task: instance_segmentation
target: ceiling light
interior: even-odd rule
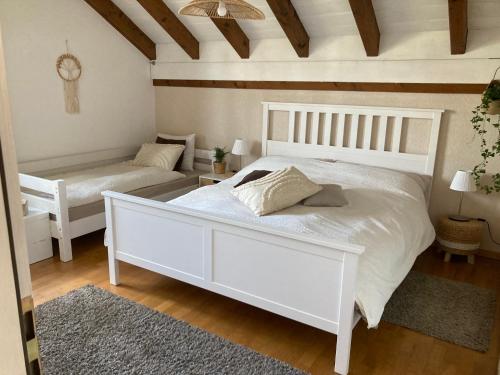
[[[180,15],[200,16],[214,18],[236,19],[257,20],[261,20],[265,19],[265,15],[257,8],[242,0],[193,0],[179,10]]]

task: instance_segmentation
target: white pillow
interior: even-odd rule
[[[181,169],[183,170],[190,171],[194,170],[195,146],[195,134],[192,134],[184,136],[177,136],[164,133],[158,133],[158,137],[166,139],[181,140],[185,140],[186,142]]]
[[[152,166],[163,168],[172,171],[174,168],[185,147],[184,145],[170,144],[147,144],[142,145],[134,160],[130,164],[137,166],[153,167]]]
[[[273,172],[259,179],[240,186],[232,190],[231,193],[252,210],[256,215],[261,216],[289,207],[296,204],[302,200],[322,190],[321,186],[314,183],[295,167],[292,166],[285,169]]]

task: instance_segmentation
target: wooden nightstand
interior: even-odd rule
[[[230,172],[223,174],[208,173],[199,176],[199,185],[200,187],[217,184],[218,183],[231,177],[236,173]]]
[[[447,217],[442,217],[439,222],[437,230],[437,241],[439,245],[439,249],[445,251],[445,256],[444,261],[449,262],[452,254],[468,256],[468,263],[474,264],[475,256],[479,249],[483,230],[483,222],[476,220],[472,220],[465,222],[451,220]]]

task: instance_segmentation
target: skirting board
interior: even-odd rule
[[[207,88],[244,89],[277,90],[304,90],[327,91],[350,91],[373,92],[427,93],[454,94],[481,94],[487,86],[487,83],[483,84],[469,83],[397,83],[375,82],[324,82],[302,81],[242,81],[220,80],[190,80],[168,79],[153,79],[153,85],[159,87],[163,86],[176,87]]]
[[[491,259],[500,260],[500,252],[493,251],[489,250],[484,250],[482,249],[476,254],[479,255],[479,256]]]

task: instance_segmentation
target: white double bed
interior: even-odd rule
[[[312,159],[271,156],[262,158],[244,169],[235,176],[212,187],[201,188],[171,201],[167,204],[192,209],[208,214],[216,213],[219,217],[246,225],[266,226],[284,232],[327,241],[336,240],[365,247],[364,253],[360,256],[356,284],[356,303],[366,319],[369,327],[376,327],[381,317],[386,303],[394,291],[411,269],[416,257],[433,242],[435,233],[427,212],[425,193],[430,181],[415,174],[403,173],[391,170],[341,162],[328,162]],[[257,216],[230,193],[234,185],[253,170],[279,170],[291,165],[295,166],[314,182],[320,184],[340,184],[343,188],[349,205],[342,207],[310,207],[299,204],[266,216]]]
[[[215,186],[201,188],[166,203],[157,202],[114,192],[105,192],[110,282],[119,285],[119,261],[124,261],[245,302],[338,335],[334,370],[342,375],[348,373],[352,330],[363,314],[369,327],[375,327],[380,320],[386,302],[409,271],[416,257],[432,243],[434,232],[427,213],[427,199],[430,191],[442,111],[436,110],[271,103],[263,103],[263,157],[231,178]],[[298,205],[259,218],[230,193],[233,186],[246,174],[256,169],[275,170],[294,165],[316,183],[335,183],[343,186],[348,203],[345,207],[307,207]],[[403,152],[403,126],[408,119],[424,120],[430,128],[426,152],[420,154]],[[284,112],[288,119],[288,136],[281,140],[271,140],[276,112]],[[325,161],[318,158],[331,158],[337,162]]]

